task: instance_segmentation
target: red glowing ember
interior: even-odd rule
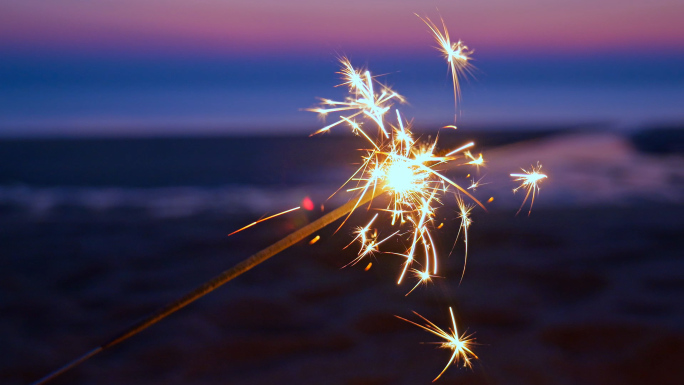
[[[312,211],[314,209],[314,205],[311,199],[307,196],[302,200],[301,207],[308,211]]]

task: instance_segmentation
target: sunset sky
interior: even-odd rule
[[[684,119],[680,106],[684,101],[684,2],[672,0],[642,1],[601,0],[551,1],[486,1],[350,0],[344,1],[96,0],[0,0],[0,129],[0,133],[22,134],[63,132],[111,133],[112,127],[134,127],[148,133],[151,127],[179,126],[214,127],[221,132],[237,132],[246,128],[261,130],[266,126],[315,126],[318,121],[300,110],[315,103],[315,96],[340,97],[335,74],[337,56],[348,54],[356,65],[368,65],[374,73],[390,74],[385,79],[407,94],[417,120],[441,122],[454,114],[446,70],[427,28],[413,13],[444,19],[454,39],[461,39],[475,51],[476,77],[464,87],[462,110],[463,120],[482,123],[553,121],[559,122],[616,121],[630,125],[661,119],[668,121]]]
[[[424,27],[413,14],[446,17],[453,34],[486,52],[517,52],[576,53],[607,51],[651,53],[684,48],[684,2],[675,0],[635,1],[609,0],[578,0],[574,1],[534,0],[447,1],[383,0],[312,1],[302,0],[279,1],[209,0],[194,1],[174,0],[65,0],[54,2],[35,0],[3,0],[0,4],[0,45],[4,51],[38,52],[43,51],[170,53],[197,52],[226,55],[274,55],[296,52],[315,52],[328,49],[408,51],[425,49]]]

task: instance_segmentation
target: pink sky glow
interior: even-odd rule
[[[51,50],[147,52],[152,51],[178,52],[193,51],[238,55],[253,54],[276,55],[288,52],[304,52],[364,50],[397,51],[423,49],[433,45],[425,26],[413,13],[445,19],[453,38],[460,38],[481,52],[492,51],[511,53],[544,52],[564,53],[606,51],[646,53],[653,51],[682,51],[684,44],[684,3],[680,0],[633,1],[615,0],[584,0],[566,1],[552,0],[426,1],[406,0],[382,1],[360,0],[331,1],[293,0],[286,1],[204,0],[191,1],[173,0],[65,0],[50,2],[35,0],[0,0],[0,46],[32,51]]]

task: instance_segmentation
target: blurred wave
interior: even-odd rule
[[[264,140],[258,138],[226,139],[154,139],[115,141],[58,141],[13,143],[13,151],[24,155],[19,159],[11,157],[11,151],[5,151],[6,160],[0,166],[0,207],[6,212],[21,212],[38,216],[69,210],[83,210],[97,212],[116,210],[140,210],[155,216],[188,216],[202,213],[259,215],[296,206],[307,196],[317,204],[337,205],[354,196],[343,191],[328,199],[356,168],[358,161],[357,138],[350,136],[334,137],[329,136],[316,139],[295,137]],[[549,178],[543,182],[535,204],[535,208],[684,202],[684,155],[680,152],[643,152],[625,135],[607,132],[569,132],[484,148],[485,167],[454,166],[443,172],[465,188],[478,179],[482,185],[472,192],[484,201],[491,197],[490,209],[517,209],[524,197],[523,193],[513,194],[511,190],[517,186],[508,175],[541,162]],[[647,136],[637,135],[641,144],[654,142]],[[446,134],[441,143],[447,147],[454,138]],[[676,145],[670,136],[669,145]]]
[[[317,103],[317,96],[340,100],[346,93],[339,85],[338,64],[333,53],[325,59],[318,57],[283,58],[147,59],[124,58],[112,59],[56,57],[7,57],[0,66],[0,135],[8,137],[53,136],[191,135],[211,133],[248,135],[257,134],[311,133],[317,124],[315,115],[301,110]],[[617,55],[501,57],[476,57],[474,74],[462,82],[463,99],[457,112],[460,124],[469,125],[609,122],[619,127],[633,128],[654,122],[684,121],[681,106],[684,102],[684,56],[672,55]],[[406,97],[409,103],[399,107],[405,116],[414,118],[418,126],[439,126],[453,123],[454,110],[451,84],[444,63],[436,57],[358,55],[351,58],[355,66],[366,66],[384,82]]]

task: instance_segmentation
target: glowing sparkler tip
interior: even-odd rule
[[[322,99],[321,105],[309,110],[329,117],[333,112],[340,116],[338,120],[320,129],[316,133],[326,132],[339,125],[349,126],[354,134],[365,138],[371,145],[363,159],[362,164],[340,189],[353,182],[357,185],[346,188],[347,192],[358,192],[357,206],[364,196],[389,195],[387,207],[379,210],[391,213],[391,226],[410,227],[409,231],[398,230],[381,241],[378,237],[378,230],[370,228],[377,215],[365,226],[357,228],[353,242],[359,241],[360,247],[357,257],[348,264],[354,265],[367,256],[380,252],[379,245],[395,235],[410,234],[411,240],[405,253],[394,253],[406,257],[397,284],[401,283],[409,269],[417,276],[419,284],[428,282],[438,271],[437,248],[430,232],[437,226],[434,222],[436,206],[440,205],[443,194],[451,188],[471,199],[486,211],[486,207],[469,192],[477,187],[480,181],[473,180],[472,185],[462,187],[445,176],[437,167],[459,158],[457,154],[462,152],[468,165],[482,166],[485,162],[481,154],[475,157],[468,150],[475,145],[470,142],[444,155],[436,155],[437,140],[417,141],[411,131],[411,122],[405,120],[395,107],[396,125],[385,121],[387,113],[391,111],[394,103],[404,101],[403,97],[387,86],[376,81],[368,69],[354,67],[347,57],[340,58],[342,83],[348,90],[348,96],[341,101]],[[455,97],[459,95],[458,76],[467,68],[471,51],[460,41],[452,42],[442,20],[443,33],[429,18],[421,19],[430,27],[446,56],[453,76]],[[467,229],[470,223],[469,213],[473,206],[467,206],[461,201],[461,230],[465,231],[466,254],[467,258]],[[378,129],[378,136],[374,137],[367,127],[369,123]],[[414,263],[421,264],[421,270],[412,269]],[[456,129],[456,124],[443,127]],[[372,200],[368,205],[368,210],[372,209]],[[349,215],[358,207],[354,206]]]

